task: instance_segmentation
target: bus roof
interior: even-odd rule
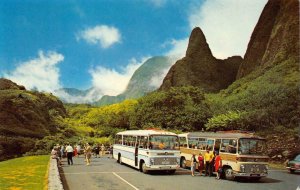
[[[140,136],[157,135],[176,135],[177,137],[177,134],[171,132],[160,130],[129,130],[125,131],[117,133],[117,135],[133,135]]]
[[[254,135],[254,133],[248,132],[235,132],[220,131],[216,132],[191,132],[177,135],[180,137],[196,137],[213,138],[251,138],[260,139],[264,139],[264,138]]]

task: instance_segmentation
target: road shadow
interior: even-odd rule
[[[267,183],[279,183],[283,181],[275,179],[274,179],[266,177],[267,178],[263,178],[259,180],[257,180],[249,178],[239,178],[235,179],[236,182],[245,183],[262,183],[260,184]]]

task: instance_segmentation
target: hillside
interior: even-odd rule
[[[161,85],[163,78],[168,70],[172,64],[171,60],[167,57],[161,56],[156,56],[151,58],[146,61],[136,70],[131,78],[127,87],[125,91],[117,96],[110,96],[104,95],[100,100],[95,103],[97,105],[106,105],[120,102],[126,99],[130,99],[139,98],[150,92],[155,90]]]
[[[33,148],[35,141],[34,139],[40,139],[47,135],[54,134],[58,131],[58,124],[56,120],[66,116],[66,111],[61,101],[51,94],[47,94],[36,92],[27,91],[23,86],[19,86],[11,81],[1,77],[0,82],[0,152],[2,153],[0,159],[4,157],[9,157],[15,154],[19,155]]]
[[[162,90],[167,90],[172,87],[187,86],[192,86],[199,87],[203,89],[207,92],[216,92],[227,87],[236,79],[236,74],[242,59],[240,56],[236,56],[230,57],[224,60],[216,59],[212,54],[208,44],[204,35],[202,31],[199,27],[193,29],[190,37],[188,46],[185,57],[175,63],[171,68],[164,79],[162,84],[160,88]]]

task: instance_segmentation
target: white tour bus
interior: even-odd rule
[[[218,132],[192,132],[183,134],[179,134],[180,147],[181,155],[180,166],[184,168],[187,166],[190,166],[190,160],[193,154],[195,154],[197,158],[200,152],[203,157],[207,149],[211,151],[218,151],[222,159],[223,171],[222,177],[224,177],[227,179],[233,179],[236,177],[249,177],[254,180],[258,180],[262,177],[266,177],[268,173],[268,163],[269,157],[267,156],[266,143],[265,139],[248,132],[234,131],[222,131]]]
[[[115,138],[115,142],[113,146],[113,156],[120,164],[124,163],[134,167],[138,169],[142,172],[146,173],[150,170],[162,170],[167,171],[170,173],[174,173],[179,166],[180,156],[178,136],[174,133],[158,130],[130,130],[126,131],[117,133]]]

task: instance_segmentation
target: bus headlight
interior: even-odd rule
[[[153,165],[154,165],[154,158],[150,158],[150,164]]]
[[[180,158],[177,158],[177,165],[181,164],[180,163]]]
[[[242,173],[243,172],[244,174],[245,170],[245,166],[244,165],[240,165],[240,169]]]
[[[265,165],[265,169],[263,171],[264,173],[268,173],[268,168],[269,170],[268,165]]]

